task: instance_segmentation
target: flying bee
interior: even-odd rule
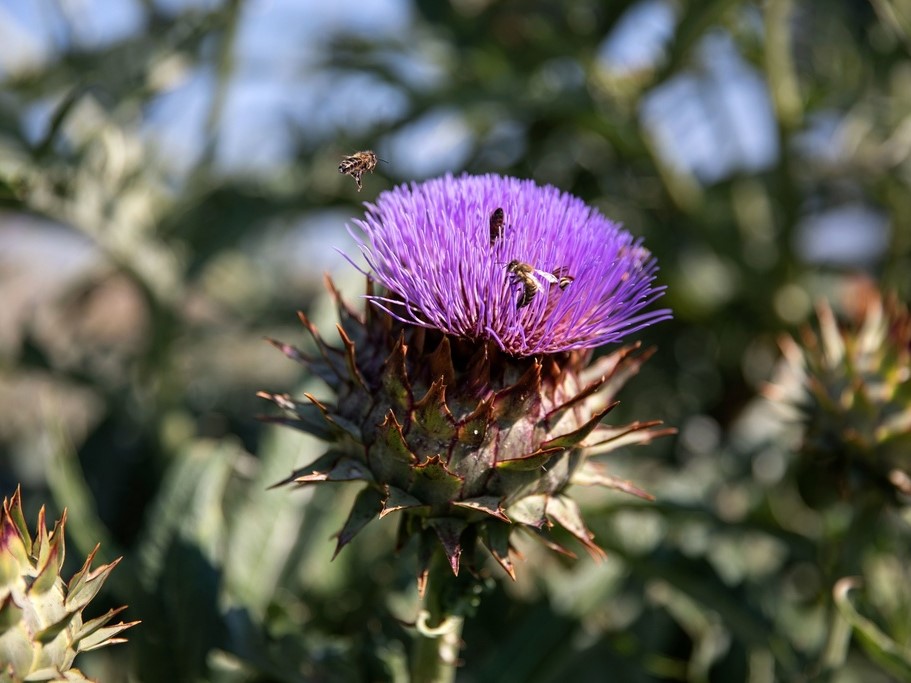
[[[493,246],[497,239],[498,239],[502,236],[505,219],[503,208],[496,208],[490,216],[489,224],[490,232],[490,245]]]
[[[517,302],[517,310],[527,306],[538,293],[544,289],[541,279],[553,284],[557,284],[562,291],[575,279],[566,272],[566,267],[561,267],[552,272],[536,269],[530,265],[514,259],[507,266],[507,272],[518,282],[522,284],[522,291]]]
[[[343,174],[352,176],[355,180],[358,192],[362,189],[361,177],[363,173],[372,172],[376,168],[378,161],[382,161],[372,150],[359,151],[351,155],[343,157],[338,167],[339,172]]]

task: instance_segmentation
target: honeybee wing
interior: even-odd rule
[[[560,279],[551,273],[544,271],[536,270],[534,274],[542,278],[546,281],[552,284],[557,284]]]
[[[551,284],[557,284],[561,290],[565,288],[574,281],[575,278],[569,274],[568,270],[565,266],[561,266],[550,272],[540,271],[536,270],[535,272]]]

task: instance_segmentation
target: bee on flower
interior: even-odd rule
[[[518,282],[523,286],[517,304],[517,309],[527,306],[538,293],[544,290],[541,280],[553,284],[557,284],[562,291],[575,279],[566,272],[565,267],[560,267],[551,272],[546,272],[514,259],[507,266],[507,272]]]
[[[502,208],[498,207],[491,215],[489,221],[489,234],[491,247],[495,244],[497,240],[502,237],[505,220],[505,214]]]

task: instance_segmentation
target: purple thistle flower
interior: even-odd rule
[[[649,325],[672,317],[668,309],[643,311],[665,291],[653,285],[658,264],[641,242],[578,198],[550,186],[540,186],[531,181],[495,175],[472,176],[466,174],[456,178],[451,175],[382,192],[374,205],[368,202],[365,219],[355,221],[364,237],[353,233],[371,271],[368,275],[389,293],[370,297],[374,304],[402,322],[437,329],[451,335],[474,340],[491,339],[506,353],[521,357],[595,347],[616,341]],[[534,277],[540,289],[527,305],[518,306],[523,283],[506,271],[513,259],[529,265],[539,273]],[[502,235],[491,244],[491,214],[502,207],[505,217]],[[557,284],[554,272],[571,276],[572,282]]]
[[[477,574],[484,559],[476,553],[480,546],[514,579],[512,532],[526,533],[569,555],[546,531],[559,524],[597,558],[603,555],[568,489],[573,485],[600,486],[651,499],[647,493],[611,473],[593,457],[674,432],[657,421],[638,420],[622,426],[602,422],[616,404],[616,393],[654,351],[633,343],[593,360],[592,349],[671,316],[668,310],[644,311],[664,290],[653,286],[656,262],[639,241],[578,199],[551,187],[512,178],[462,175],[402,186],[381,194],[351,230],[370,269],[366,315],[348,306],[329,283],[339,314],[339,347],[327,342],[306,315],[300,314],[316,352],[273,341],[284,353],[324,380],[335,395],[324,400],[306,394],[307,404],[285,395],[260,393],[285,413],[276,420],[330,441],[327,451],[283,482],[303,486],[329,481],[366,482],[337,538],[340,550],[372,519],[398,514],[400,546],[416,538],[419,588],[426,587],[432,559],[441,551],[455,575],[464,560]]]

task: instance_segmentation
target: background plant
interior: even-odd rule
[[[617,422],[647,415],[679,427],[681,436],[613,457],[615,472],[645,485],[658,502],[644,505],[616,496],[585,496],[586,517],[610,557],[604,565],[531,557],[537,572],[488,595],[466,632],[464,680],[599,680],[606,669],[622,680],[788,680],[838,672],[841,680],[887,680],[901,675],[909,634],[907,507],[901,502],[862,525],[850,500],[822,506],[804,496],[794,456],[802,434],[757,397],[778,356],[776,340],[812,316],[814,299],[825,296],[849,320],[860,274],[909,301],[909,6],[904,0],[811,1],[351,3],[327,20],[316,8],[279,1],[121,2],[115,14],[94,5],[8,0],[0,5],[0,292],[0,488],[8,496],[21,480],[29,520],[42,501],[69,508],[70,545],[83,557],[100,541],[99,562],[125,555],[99,599],[130,606],[125,619],[143,619],[126,644],[86,657],[79,668],[108,682],[135,672],[143,680],[388,680],[402,677],[414,604],[412,578],[385,554],[391,527],[357,540],[330,565],[331,542],[351,502],[342,490],[295,495],[265,489],[313,456],[317,444],[260,425],[257,389],[298,393],[314,389],[315,378],[295,376],[261,337],[294,339],[299,307],[322,328],[334,323],[331,307],[319,293],[322,270],[338,271],[342,288],[357,295],[361,285],[329,247],[348,244],[343,225],[384,187],[446,171],[500,172],[552,183],[585,199],[644,239],[657,258],[675,320],[643,335],[660,350],[618,397]],[[389,161],[366,178],[361,194],[335,168],[341,155],[367,146]],[[833,598],[838,580],[862,574],[864,585],[837,593],[899,648],[893,651]]]

